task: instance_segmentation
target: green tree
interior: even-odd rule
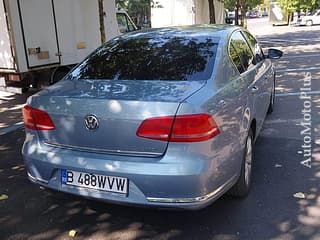
[[[252,9],[259,5],[264,1],[260,0],[225,0],[224,2],[225,8],[229,9],[231,11],[235,11],[235,24],[238,25],[240,25],[246,28],[247,27],[246,20],[246,13],[248,9]],[[241,12],[241,16],[240,17],[241,23],[239,24],[239,12]]]
[[[263,3],[263,1],[261,0],[247,0],[247,6],[249,9],[253,9],[257,7],[259,5]]]
[[[235,8],[236,4],[236,0],[225,0],[224,3],[224,7],[230,11],[233,11]]]
[[[294,12],[298,10],[298,8],[299,0],[280,0],[279,3],[280,8],[286,10],[289,14]]]
[[[279,4],[282,9],[287,10],[288,13],[292,13],[301,10],[312,10],[318,8],[320,5],[320,1],[318,0],[279,0]]]

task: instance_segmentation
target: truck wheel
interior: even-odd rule
[[[62,79],[70,70],[68,67],[58,67],[54,69],[51,74],[49,85],[52,85],[56,83]]]
[[[313,25],[313,21],[312,20],[308,20],[306,23],[307,26],[312,26]]]
[[[246,140],[243,157],[242,162],[240,175],[238,180],[234,186],[229,190],[229,195],[236,197],[242,197],[246,196],[249,192],[251,184],[252,163],[253,157],[253,134],[252,129],[250,129]]]

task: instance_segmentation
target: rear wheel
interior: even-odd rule
[[[312,26],[313,25],[313,21],[312,20],[308,20],[306,23],[307,26]]]
[[[249,191],[251,184],[252,167],[253,153],[253,133],[251,129],[250,129],[246,140],[243,158],[242,161],[241,170],[239,178],[235,185],[230,189],[229,193],[231,196],[238,197],[242,197],[246,196],[249,192]]]

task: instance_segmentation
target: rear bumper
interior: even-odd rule
[[[197,210],[201,209],[209,205],[221,196],[225,191],[225,189],[229,189],[233,185],[236,180],[236,177],[232,178],[227,182],[212,192],[207,194],[203,196],[192,198],[165,198],[143,197],[144,195],[140,192],[132,193],[134,187],[130,186],[131,197],[129,198],[119,197],[119,195],[113,195],[113,193],[108,193],[107,196],[103,196],[104,194],[87,189],[77,189],[77,188],[68,186],[64,188],[58,186],[46,181],[42,179],[37,178],[33,176],[28,171],[28,177],[31,182],[54,190],[76,195],[91,199],[101,200],[107,202],[118,204],[161,208],[172,208],[176,209]]]
[[[235,183],[238,175],[236,171],[232,172],[232,167],[229,173],[220,158],[210,158],[204,155],[187,154],[183,157],[173,149],[168,149],[167,153],[163,156],[158,158],[151,158],[120,156],[101,154],[87,153],[55,148],[46,146],[36,147],[34,142],[30,141],[24,143],[23,152],[23,157],[26,164],[29,178],[32,182],[55,190],[109,202],[165,208],[199,209],[205,207],[221,196],[225,192]],[[127,197],[126,195],[66,185],[61,183],[61,169],[66,169],[76,171],[127,178],[129,182]]]

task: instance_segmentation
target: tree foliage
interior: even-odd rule
[[[312,10],[318,8],[320,5],[320,1],[318,0],[279,0],[279,4],[281,8],[286,10],[289,12],[295,12],[301,10]]]
[[[256,7],[257,6],[263,3],[263,0],[247,0],[246,3],[247,8],[251,9]],[[237,1],[238,0],[225,0],[224,3],[225,8],[230,10],[230,11],[235,9]]]

